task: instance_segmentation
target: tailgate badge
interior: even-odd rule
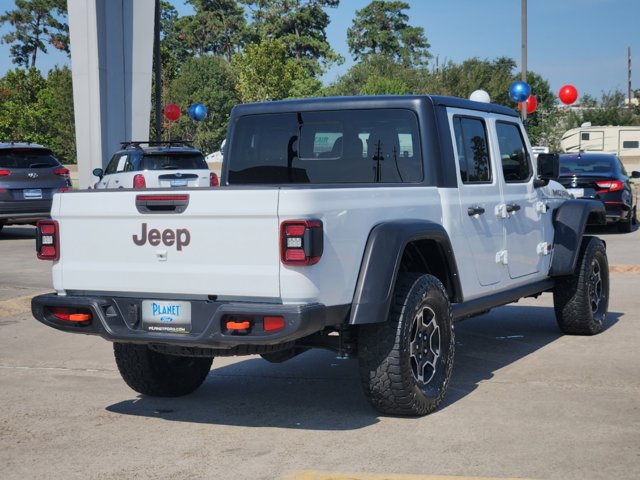
[[[28,177],[34,179],[39,177],[38,173],[34,172],[29,172],[27,175]]]

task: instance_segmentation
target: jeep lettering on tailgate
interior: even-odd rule
[[[161,232],[157,229],[148,230],[147,223],[143,223],[140,236],[132,235],[133,242],[138,246],[142,246],[146,244],[148,239],[149,244],[153,246],[158,246],[161,242],[166,246],[171,246],[176,245],[177,251],[181,251],[182,249],[190,244],[190,233],[188,229],[178,229],[174,230],[170,229],[166,229]]]

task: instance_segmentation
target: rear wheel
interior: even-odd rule
[[[374,407],[384,413],[396,415],[425,415],[436,409],[443,400],[452,371],[454,354],[454,333],[449,300],[441,282],[431,275],[409,274],[399,274],[390,314],[386,323],[360,326],[358,347],[361,378],[365,394]]]
[[[602,331],[608,308],[609,292],[609,276],[608,263],[604,244],[600,239],[593,237],[584,237],[575,273],[573,275],[559,279],[554,289],[554,307],[558,324],[561,330],[567,334],[590,335],[596,334]]]
[[[114,343],[114,355],[120,374],[129,387],[138,392],[145,395],[163,397],[172,397],[185,395],[194,391],[202,384],[209,372],[213,361],[213,357],[190,357],[169,355],[152,350],[145,345],[122,343]]]

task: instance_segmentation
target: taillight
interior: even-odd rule
[[[597,186],[603,190],[597,191],[597,193],[604,193],[614,191],[622,190],[624,187],[624,182],[617,180],[609,180],[605,181],[596,181]]]
[[[60,192],[63,192],[71,190],[71,187],[62,187],[58,188],[59,193]]]
[[[281,257],[281,262],[286,265],[312,265],[319,262],[323,252],[323,226],[321,221],[317,220],[289,220],[282,222],[280,233]]]
[[[66,168],[58,168],[53,170],[53,173],[62,177],[68,180],[70,177],[70,173],[68,169]]]
[[[44,260],[50,260],[54,261],[59,259],[59,231],[57,221],[53,220],[39,220],[36,225],[36,244],[37,258]]]
[[[2,176],[6,176],[10,175],[11,171],[7,169],[0,169],[0,177]]]
[[[210,186],[213,187],[218,187],[219,185],[219,179],[216,173],[214,172],[210,172]]]
[[[142,189],[146,188],[146,182],[143,174],[136,174],[133,179],[133,188]]]

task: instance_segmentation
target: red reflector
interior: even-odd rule
[[[136,195],[136,201],[140,202],[149,201],[186,201],[189,199],[189,195]]]
[[[210,186],[213,187],[218,187],[219,185],[219,180],[217,174],[213,172],[211,172],[210,175]]]
[[[71,188],[69,187],[61,187],[57,190],[60,192],[63,192],[71,190]]]
[[[79,312],[71,313],[70,309],[65,307],[53,307],[51,310],[52,314],[57,318],[61,320],[75,322],[85,322],[91,320],[91,314],[87,313]]]
[[[133,179],[133,188],[146,188],[146,182],[143,174],[136,174]]]
[[[282,329],[285,325],[285,321],[283,317],[275,316],[266,316],[263,318],[264,328],[265,331],[272,331]]]
[[[229,330],[245,330],[249,329],[251,325],[249,321],[228,321],[226,324],[226,328]]]
[[[10,175],[11,171],[6,169],[0,169],[0,176],[6,176]]]

